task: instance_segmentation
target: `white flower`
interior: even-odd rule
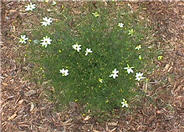
[[[119,70],[118,72],[115,68],[112,72],[114,74],[118,74],[119,72]]]
[[[144,76],[143,78],[143,73],[139,73],[141,72],[137,73],[136,74],[136,79],[134,79],[139,81],[145,78]]]
[[[75,44],[71,46],[74,48],[72,49],[75,49],[78,53],[81,49],[81,45]]]
[[[118,26],[122,28],[124,25],[123,23],[118,23]]]
[[[61,71],[60,69],[60,74],[61,72],[62,76],[68,76],[69,75],[69,71],[66,69],[67,70],[63,69]]]
[[[138,50],[141,49],[141,45],[139,45],[134,49]]]
[[[92,53],[92,50],[87,48],[86,49],[85,53],[86,51],[85,56],[89,55],[88,54],[88,53]]]
[[[42,37],[44,38],[40,41],[42,41],[41,45],[47,47],[47,45],[50,45],[52,40],[48,37],[46,36],[47,37]]]
[[[118,75],[119,71],[118,71],[115,69],[113,70],[111,75],[109,75],[109,77],[113,77],[114,79],[118,77]]]
[[[54,0],[52,3],[53,6],[57,4],[56,3]]]
[[[128,104],[126,100],[124,98],[122,102],[121,101],[122,107],[128,107]]]
[[[50,18],[44,17],[43,20],[44,21],[40,23],[42,23],[42,26],[47,26],[51,24],[52,22],[52,18]]]
[[[127,70],[128,74],[133,73],[133,72],[132,68],[133,68],[135,67],[130,67],[128,64],[127,67],[123,68],[126,70]]]
[[[25,6],[27,8],[24,10],[29,11],[33,11],[36,7],[36,5],[31,3],[29,5]]]
[[[27,35],[21,35],[21,37],[19,41],[21,43],[27,43],[25,42],[29,39],[25,36]]]

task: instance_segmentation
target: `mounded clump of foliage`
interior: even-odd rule
[[[53,100],[61,106],[66,106],[71,102],[75,102],[83,105],[86,110],[109,111],[115,109],[129,106],[128,104],[135,95],[137,95],[136,83],[145,79],[146,73],[142,76],[143,69],[147,63],[146,55],[148,50],[144,47],[146,31],[147,29],[142,21],[139,21],[137,14],[132,12],[128,6],[119,8],[100,6],[97,8],[92,7],[92,3],[88,3],[88,7],[81,9],[81,13],[77,15],[73,14],[70,9],[64,8],[64,9],[51,24],[44,26],[45,25],[39,27],[32,32],[32,41],[29,46],[30,55],[35,64],[39,64],[40,68],[43,69],[44,79],[49,80],[54,89],[51,95]],[[42,40],[50,38],[50,42]]]

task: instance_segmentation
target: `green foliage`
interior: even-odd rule
[[[88,8],[82,7],[80,15],[73,14],[70,8],[63,10],[62,13],[58,14],[58,20],[53,22],[50,26],[44,27],[43,26],[39,27],[32,32],[32,42],[29,49],[29,55],[34,62],[42,67],[44,72],[43,73],[45,80],[50,80],[54,90],[51,95],[53,100],[61,106],[66,106],[71,102],[76,102],[84,106],[85,110],[104,111],[110,111],[116,108],[121,108],[121,103],[125,98],[129,103],[134,96],[138,94],[136,88],[135,73],[142,71],[149,59],[147,58],[148,50],[145,46],[147,28],[142,21],[138,20],[137,13],[132,13],[127,6],[120,8],[115,8],[113,4],[111,8],[107,7],[101,6],[98,8],[94,8],[90,2],[87,7]],[[41,41],[40,40],[46,36],[50,37],[53,43],[45,48],[40,45]],[[115,68],[119,71],[117,78],[108,77]],[[124,68],[128,65],[133,67],[134,73],[128,74]],[[63,76],[59,71],[64,68],[69,70],[69,76]],[[71,47],[75,44],[81,45],[81,49],[79,53]],[[86,56],[85,53],[86,48],[90,48],[93,52]],[[137,50],[135,48],[141,44],[141,49]],[[124,23],[123,27],[118,26],[119,23]]]

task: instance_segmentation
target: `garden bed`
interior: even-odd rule
[[[3,2],[2,17],[4,21],[2,25],[3,42],[2,51],[2,122],[2,131],[60,131],[100,131],[164,131],[182,131],[184,126],[183,121],[184,117],[182,112],[184,107],[183,86],[183,58],[184,54],[183,47],[183,2],[173,3],[161,3],[157,2],[143,3],[130,3],[132,10],[136,10],[139,6],[143,7],[142,13],[144,18],[149,19],[154,26],[155,34],[157,47],[163,57],[161,60],[154,60],[157,68],[150,78],[152,78],[149,85],[142,85],[140,87],[146,90],[146,96],[140,100],[140,105],[135,107],[131,112],[122,113],[120,117],[115,117],[105,122],[99,122],[96,117],[81,114],[77,103],[71,103],[69,111],[55,112],[54,109],[55,104],[47,100],[47,94],[45,94],[45,87],[52,89],[47,83],[40,85],[40,83],[32,70],[34,66],[26,62],[26,45],[17,45],[17,41],[23,31],[28,32],[34,27],[34,24],[38,24],[41,17],[35,16],[32,13],[28,14],[24,12],[26,3],[14,2]],[[79,3],[76,2],[66,3],[72,7],[74,13],[80,13],[77,7]],[[41,3],[37,5],[46,8],[48,3]],[[58,2],[57,6],[61,8],[63,4]],[[128,3],[116,3],[121,6]],[[96,1],[91,4],[96,8]],[[149,86],[150,84],[153,88],[150,91]],[[30,76],[35,77],[28,81]],[[28,22],[30,27],[27,27]]]

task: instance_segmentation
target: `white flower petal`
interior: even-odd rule
[[[21,35],[20,39],[19,40],[20,43],[27,43],[25,42],[29,39],[25,36],[27,35]]]
[[[132,68],[133,68],[135,67],[130,67],[128,66],[123,69],[127,70],[128,74],[133,73],[134,72]]]
[[[85,54],[87,57],[88,53],[92,53],[92,50],[87,48],[86,49],[85,53],[86,52]]]
[[[60,74],[61,72],[62,76],[68,76],[69,75],[69,71],[66,69],[67,70],[63,69],[61,71],[60,69]]]
[[[78,52],[80,52],[81,48],[81,45],[75,44],[76,45],[72,45],[73,49],[77,51]]]
[[[113,77],[114,79],[118,77],[119,70],[118,72],[117,69],[115,69],[111,72],[113,73],[109,75],[109,77]]]
[[[51,25],[52,21],[52,18],[50,18],[44,17],[43,20],[44,21],[40,23],[42,23],[42,26],[46,26]]]
[[[44,38],[40,41],[42,41],[41,45],[47,47],[47,45],[50,45],[52,41],[49,37],[45,36],[47,37],[42,37]]]
[[[139,81],[145,78],[144,76],[143,78],[143,73],[139,73],[141,72],[137,73],[136,74],[136,79],[135,80]]]
[[[36,5],[31,3],[29,4],[26,6],[25,5],[26,9],[24,10],[29,11],[33,11],[36,7]]]

